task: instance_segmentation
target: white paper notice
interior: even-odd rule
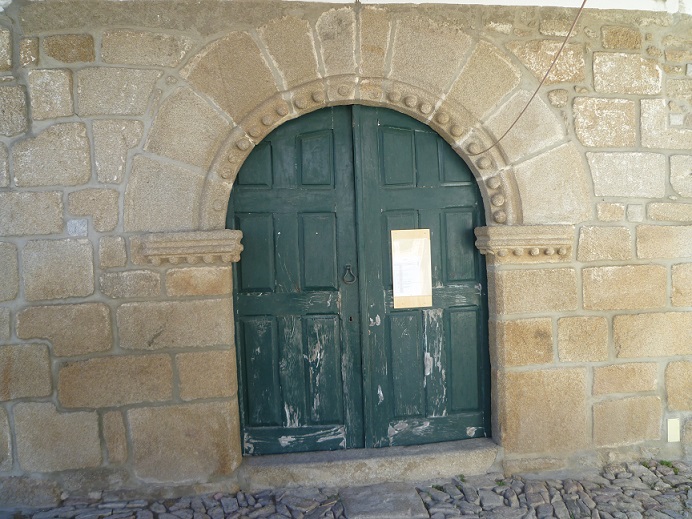
[[[430,229],[413,229],[411,230],[391,230],[392,258],[393,290],[394,308],[432,307],[431,249],[430,244]]]

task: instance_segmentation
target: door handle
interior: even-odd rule
[[[343,276],[342,279],[345,284],[353,284],[356,280],[357,279],[355,275],[352,270],[352,268],[350,264],[346,264],[348,265],[345,265],[345,271]]]

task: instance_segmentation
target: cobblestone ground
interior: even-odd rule
[[[681,462],[651,461],[608,466],[602,473],[571,479],[538,479],[517,477],[503,478],[500,473],[465,478],[461,475],[445,483],[418,487],[418,492],[432,519],[469,516],[487,519],[645,519],[692,519],[692,466]],[[159,501],[112,501],[106,496],[98,501],[68,499],[58,508],[30,514],[15,514],[14,518],[55,519],[232,519],[240,518],[279,519],[347,518],[337,489],[300,489],[268,490],[254,493],[214,494]]]

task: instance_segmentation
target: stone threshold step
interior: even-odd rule
[[[462,474],[467,476],[484,474],[490,471],[498,456],[499,448],[490,438],[475,439],[415,446],[288,454],[249,457],[245,457],[238,473],[238,481],[241,487],[250,490],[299,486],[334,487],[338,488],[397,482],[417,483],[439,479],[445,479]]]

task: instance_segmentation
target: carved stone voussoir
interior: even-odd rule
[[[475,229],[476,239],[476,246],[482,254],[486,255],[490,262],[506,264],[511,263],[550,263],[571,261],[575,236],[574,225],[541,225],[539,226],[503,226],[481,227]]]
[[[155,233],[140,235],[134,248],[134,255],[144,262],[157,266],[166,263],[175,265],[180,264],[195,264],[199,263],[210,264],[223,264],[239,261],[243,247],[240,242],[242,237],[242,232],[237,230],[216,230],[215,231],[173,232]]]

